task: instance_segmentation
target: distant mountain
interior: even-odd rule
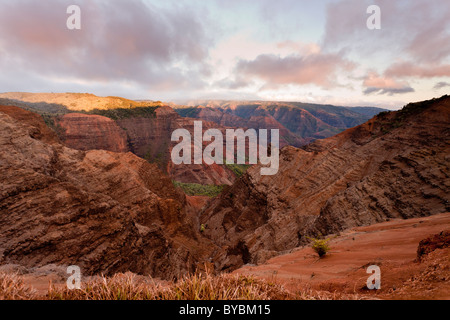
[[[36,94],[28,93],[9,93],[0,95],[0,104],[20,107],[27,110],[41,114],[48,125],[55,131],[62,142],[68,147],[84,151],[101,149],[116,152],[131,152],[151,163],[157,164],[159,168],[177,182],[193,184],[210,185],[230,185],[235,180],[236,175],[232,168],[226,165],[211,164],[175,165],[170,161],[170,154],[175,143],[171,141],[171,134],[175,129],[184,128],[189,130],[193,136],[193,126],[195,119],[181,117],[171,108],[159,102],[145,101],[138,102],[116,97],[100,97],[90,94],[67,93],[63,94],[41,93]],[[210,128],[223,128],[212,122],[204,121],[203,126],[204,131]]]
[[[0,93],[0,102],[5,105],[9,105],[12,103],[26,104],[31,111],[42,113],[56,113],[63,114],[68,112],[81,111],[90,111],[95,109],[106,110],[104,109],[126,108],[148,106],[161,106],[162,102],[153,102],[147,101],[139,102],[119,97],[101,97],[87,93],[38,93],[16,92],[10,92],[8,93]]]
[[[305,145],[315,140],[330,137],[344,130],[363,123],[368,120],[374,115],[387,110],[373,107],[357,107],[353,108],[328,105],[309,104],[296,102],[250,102],[228,101],[191,101],[188,106],[171,105],[182,117],[190,117],[215,122],[224,126],[260,129],[280,129],[280,146],[290,145],[298,147]]]
[[[364,115],[372,117],[382,112],[386,111],[388,110],[380,108],[374,107],[346,107],[351,111],[352,111],[360,113]]]
[[[118,97],[101,97],[85,93],[29,93],[16,92],[0,94],[0,104],[18,106],[24,109],[41,114],[46,122],[58,135],[62,142],[71,148],[85,151],[102,149],[117,152],[131,152],[148,161],[156,164],[174,180],[183,183],[193,183],[207,185],[231,185],[244,168],[227,165],[173,165],[170,159],[170,152],[175,144],[170,141],[171,133],[177,128],[185,128],[193,132],[193,122],[198,119],[204,122],[204,130],[214,127],[223,131],[230,128],[279,129],[280,135],[280,147],[291,146],[301,147],[315,140],[332,136],[348,128],[364,122],[371,117],[360,112],[370,113],[381,110],[360,108],[358,113],[349,108],[326,105],[317,105],[300,103],[264,102],[205,101],[205,105],[191,106],[183,106],[171,104],[172,108],[159,101],[134,101]]]
[[[323,140],[318,140],[300,149],[288,147],[281,150],[278,174],[271,176],[261,176],[259,165],[251,168],[203,210],[200,222],[208,226],[204,234],[219,245],[228,248],[227,256],[216,257],[216,265],[219,270],[230,270],[245,264],[258,264],[273,256],[309,242],[307,237],[336,233],[348,228],[381,222],[394,218],[421,217],[450,211],[450,95],[437,99],[409,104],[399,111],[382,113],[365,123]]]

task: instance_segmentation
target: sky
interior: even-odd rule
[[[442,0],[175,0],[0,0],[0,92],[20,91],[33,92],[87,92],[102,96],[120,96],[132,99],[171,101],[204,99],[294,101],[351,106],[375,106],[396,110],[409,102],[438,97],[450,92],[450,1]],[[67,29],[68,8],[72,4],[81,8],[81,30]],[[366,23],[371,14],[366,11],[370,5],[377,5],[381,11],[381,29],[369,30]]]

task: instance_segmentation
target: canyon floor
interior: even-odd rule
[[[450,212],[432,216],[405,220],[399,219],[364,227],[359,227],[348,230],[333,238],[329,243],[331,251],[321,259],[310,247],[296,248],[293,252],[275,257],[269,260],[264,264],[256,266],[247,265],[235,271],[235,273],[244,274],[282,283],[291,291],[309,289],[341,294],[355,294],[356,298],[383,299],[450,299],[450,248],[436,250],[421,262],[416,262],[418,244],[422,240],[430,236],[450,229]],[[368,290],[365,283],[370,275],[365,271],[369,265],[378,265],[381,270],[381,290]]]

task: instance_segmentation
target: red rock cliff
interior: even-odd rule
[[[171,182],[156,166],[130,153],[116,153],[102,150],[82,151],[67,148],[59,143],[51,130],[46,127],[40,116],[18,108],[0,107],[0,264],[14,263],[29,267],[51,264],[80,266],[83,275],[129,271],[168,279],[196,269],[197,264],[206,260],[216,246],[200,236],[197,215],[187,202],[185,196],[176,189]]]
[[[70,113],[58,118],[57,123],[61,129],[60,137],[68,147],[80,150],[88,150],[101,149],[116,152],[128,152],[127,140],[127,136],[124,130],[117,125],[116,122],[106,117],[95,115],[90,115],[74,113]]]
[[[235,175],[226,166],[214,165],[210,166],[205,164],[199,165],[173,165],[170,159],[170,152],[175,143],[171,142],[171,135],[174,130],[180,128],[185,128],[193,134],[193,119],[180,117],[173,109],[166,105],[155,110],[155,117],[136,117],[114,120],[102,116],[70,113],[56,119],[60,138],[68,147],[80,150],[106,150],[116,152],[125,152],[130,151],[142,158],[158,165],[160,169],[168,173],[171,178],[180,182],[217,185],[234,183]],[[204,130],[217,127],[215,123],[203,121]]]

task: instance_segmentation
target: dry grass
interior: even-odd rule
[[[337,291],[317,290],[313,289],[309,286],[302,286],[301,289],[296,289],[294,295],[296,300],[362,300],[366,298],[358,293],[346,293]]]
[[[117,274],[110,278],[102,277],[98,279],[86,282],[80,290],[71,290],[52,287],[47,295],[46,299],[79,300],[283,300],[293,298],[284,288],[279,285],[259,280],[246,276],[228,275],[212,276],[208,274],[204,275],[195,274],[186,276],[177,282],[169,285],[164,286],[159,284],[137,281],[134,275],[130,273],[124,274]]]
[[[33,289],[25,284],[22,277],[16,274],[0,273],[0,300],[30,300],[34,299],[49,300],[316,300],[357,299],[361,297],[346,295],[338,295],[323,291],[318,291],[308,288],[297,289],[291,291],[273,281],[262,280],[249,276],[224,274],[218,276],[194,274],[188,275],[174,283],[164,284],[156,283],[150,278],[138,276],[132,273],[118,274],[111,277],[96,277],[83,283],[81,289],[70,290],[64,285],[59,286],[49,285],[49,291],[44,295],[37,295]]]
[[[0,273],[0,300],[28,300],[35,299],[36,297],[35,291],[28,286],[24,283],[23,278],[15,274]]]

